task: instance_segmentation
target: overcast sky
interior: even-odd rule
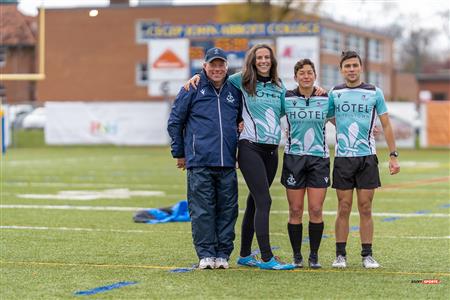
[[[321,10],[322,14],[340,22],[363,27],[375,28],[395,22],[406,28],[434,28],[442,33],[439,38],[435,41],[433,46],[439,49],[445,49],[449,50],[449,41],[448,34],[450,26],[450,21],[447,14],[447,20],[438,17],[436,13],[450,10],[450,2],[443,0],[322,0]],[[105,6],[109,5],[109,0],[19,0],[19,8],[23,13],[32,15],[37,13],[36,7],[43,4],[47,7]],[[177,4],[210,4],[219,3],[242,2],[238,0],[152,0],[149,2],[167,2]],[[131,4],[135,3],[139,0],[131,0]],[[443,34],[447,30],[447,35]],[[399,19],[398,16],[404,16]]]

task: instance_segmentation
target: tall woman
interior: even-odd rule
[[[308,59],[302,59],[295,64],[294,71],[294,77],[298,84],[298,88],[286,92],[285,108],[288,125],[288,136],[284,156],[281,183],[285,186],[289,205],[289,218],[287,226],[293,252],[294,266],[303,268],[303,260],[301,252],[303,225],[302,220],[305,194],[307,194],[309,219],[308,229],[309,233],[310,251],[308,263],[311,268],[321,268],[318,258],[318,252],[321,241],[324,225],[322,217],[322,209],[329,181],[330,164],[328,147],[325,138],[325,126],[328,116],[328,95],[316,96],[316,89],[314,85],[316,74],[314,63]]]
[[[292,269],[294,265],[281,263],[272,253],[269,234],[269,217],[272,200],[269,191],[277,170],[278,162],[278,146],[281,135],[280,118],[284,109],[285,89],[277,73],[277,62],[272,49],[267,45],[259,44],[252,47],[247,53],[242,72],[231,76],[230,81],[236,86],[240,88],[244,95],[243,112],[244,129],[241,133],[239,143],[238,162],[242,173],[250,192],[247,198],[247,203],[242,225],[240,256],[237,263],[241,265],[252,266],[257,266],[262,269],[268,269],[283,270]],[[261,254],[261,262],[257,261],[255,257],[251,255],[251,247],[254,233],[255,233]]]

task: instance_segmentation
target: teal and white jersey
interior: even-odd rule
[[[357,87],[350,88],[343,84],[335,87],[329,92],[330,104],[330,110],[336,119],[336,157],[355,157],[366,156],[376,154],[375,142],[373,131],[377,115],[381,115],[387,113],[387,109],[382,91],[378,88],[370,84],[363,83]]]
[[[242,116],[244,123],[244,128],[240,135],[240,139],[246,139],[256,143],[273,144],[278,145],[281,138],[281,134],[280,119],[284,110],[285,90],[285,86],[279,87],[271,82],[264,83],[257,81],[256,96],[251,96],[246,92],[242,86],[242,73],[240,72],[230,76],[228,80],[235,86],[241,90],[244,96]]]
[[[328,95],[314,96],[316,89],[314,88],[312,96],[308,98],[300,94],[298,88],[286,92],[285,106],[285,110],[288,126],[288,135],[285,150],[285,154],[304,155],[308,155],[322,157],[326,158],[329,157],[329,151],[325,137],[325,125],[329,116],[329,100]]]

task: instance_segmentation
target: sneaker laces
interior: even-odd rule
[[[336,258],[336,262],[338,263],[342,263],[346,261],[345,260],[344,256],[340,255]]]
[[[373,257],[369,255],[370,256],[366,256],[365,259],[367,261],[370,263],[374,264],[377,263],[373,258]]]

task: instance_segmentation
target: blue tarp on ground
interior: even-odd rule
[[[188,210],[188,203],[186,200],[182,200],[171,207],[159,208],[152,208],[144,210],[137,211],[133,217],[133,220],[138,223],[143,223],[152,224],[172,222],[189,222],[190,218]]]

